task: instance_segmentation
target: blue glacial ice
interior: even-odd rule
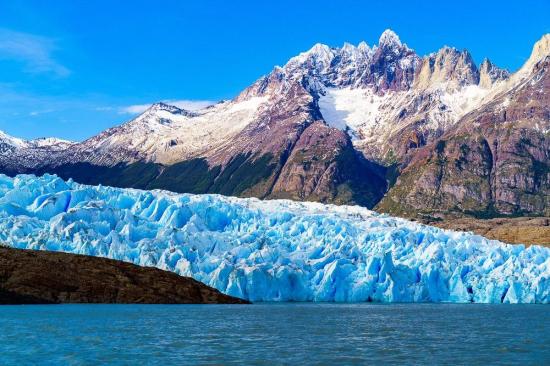
[[[12,178],[0,174],[0,242],[13,247],[67,252],[106,257],[164,269],[195,278],[228,294],[256,301],[346,301],[415,302],[548,303],[550,298],[550,249],[537,246],[509,245],[471,234],[443,230],[376,213],[360,207],[340,206],[282,200],[266,201],[210,195],[175,194],[163,191],[147,191],[83,185],[48,175],[41,177],[22,175]]]

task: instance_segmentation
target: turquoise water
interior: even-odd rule
[[[356,304],[256,304],[251,306],[228,305],[92,305],[8,306],[0,307],[0,356],[2,365],[53,364],[161,364],[251,364],[262,365],[285,364],[378,364],[382,363],[413,364],[550,364],[550,307],[543,305],[479,305],[421,304],[386,305]]]

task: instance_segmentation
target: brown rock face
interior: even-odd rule
[[[328,202],[339,204],[359,204],[372,208],[385,191],[386,184],[382,169],[367,161],[358,153],[354,150],[348,136],[342,131],[330,127],[318,120],[310,125],[301,133],[299,138],[294,145],[270,193],[269,198],[286,198],[301,200]]]
[[[447,229],[472,232],[486,237],[490,239],[494,239],[509,243],[550,246],[550,218],[546,217],[519,217],[517,218],[497,218],[485,220],[478,220],[471,218],[464,218],[448,219],[444,221],[425,221],[425,223]]]
[[[510,75],[508,71],[500,68],[492,64],[490,60],[486,58],[480,66],[479,73],[480,78],[479,81],[479,85],[482,87],[487,88],[491,87],[494,83],[499,81],[509,79]]]
[[[459,51],[456,49],[448,47],[444,47],[436,53],[424,58],[416,76],[414,82],[414,87],[423,89],[431,86],[437,83],[449,83],[455,87],[474,84],[478,84],[479,80],[479,72],[471,56],[467,50]]]
[[[150,267],[141,267],[128,263],[102,258],[54,252],[23,250],[0,247],[0,304],[45,304],[68,303],[136,303],[159,304],[211,304],[215,303],[228,304],[248,303],[246,301],[226,295],[191,278],[178,276],[177,274]]]
[[[393,43],[385,44],[381,42],[379,47],[374,53],[370,67],[359,82],[364,85],[372,85],[377,92],[382,94],[387,91],[393,91],[408,90],[413,81],[415,73],[415,68],[419,60],[416,54],[398,41],[393,41]],[[411,59],[410,63],[405,66],[399,61],[407,57]]]
[[[391,189],[378,206],[380,210],[396,214],[428,213],[433,216],[457,213],[467,214],[479,217],[489,217],[503,215],[550,215],[550,141],[548,134],[550,130],[550,55],[535,65],[531,76],[478,110],[469,113],[437,141],[426,146],[413,157],[412,161],[403,171],[395,186]]]

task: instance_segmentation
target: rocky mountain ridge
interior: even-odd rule
[[[418,151],[407,166],[403,169],[397,182],[378,206],[382,210],[397,214],[424,213],[430,215],[448,216],[449,212],[466,213],[480,217],[505,215],[518,216],[537,213],[550,217],[550,143],[549,139],[550,125],[550,54],[546,53],[550,48],[550,34],[536,44],[531,57],[525,66],[494,92],[495,96],[486,104],[467,114],[437,140]]]

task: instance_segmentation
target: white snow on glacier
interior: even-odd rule
[[[198,195],[81,185],[49,175],[41,177],[22,175],[12,178],[0,175],[0,242],[13,247],[59,251],[107,257],[165,269],[193,277],[226,293],[256,301],[365,301],[408,302],[431,301],[472,302],[549,303],[550,250],[539,246],[508,245],[472,234],[447,231],[375,213],[364,208],[285,201],[266,201],[210,195]]]

